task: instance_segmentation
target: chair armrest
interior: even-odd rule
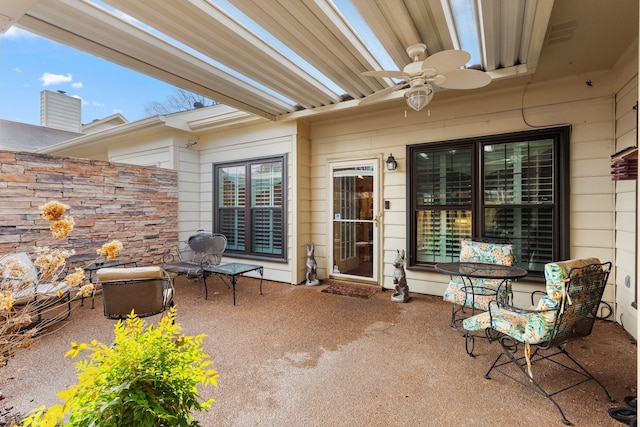
[[[540,290],[536,290],[531,293],[531,303],[532,305],[536,305],[536,301],[535,303],[534,298],[536,295],[546,296],[548,294],[545,292]]]
[[[175,262],[176,255],[170,250],[167,250],[163,253],[162,258],[162,262],[165,263],[171,263]]]
[[[559,311],[559,308],[547,309],[541,310],[533,308],[520,307],[500,302],[496,300],[492,300],[489,304],[489,312],[491,315],[492,308],[494,306],[498,309],[505,311],[509,311],[515,313],[521,314],[536,313],[544,313],[556,311]]]
[[[177,257],[177,261],[192,261],[184,259],[184,254],[188,252],[192,252],[189,247],[189,245],[185,243],[181,247],[176,250],[169,249],[165,250],[162,256],[162,263],[171,263],[175,262]]]

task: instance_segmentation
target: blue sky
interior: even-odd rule
[[[70,96],[82,98],[82,122],[86,123],[118,113],[122,114],[128,121],[135,121],[148,116],[144,112],[144,105],[153,101],[162,102],[176,90],[170,85],[88,54],[13,27],[0,37],[0,119],[40,125],[40,92],[44,90],[64,91]]]
[[[40,94],[42,90],[65,91],[67,95],[82,98],[82,122],[87,123],[119,112],[129,121],[135,121],[148,116],[144,112],[145,105],[154,101],[163,102],[176,91],[175,87],[160,81],[66,46],[13,27],[0,37],[0,119],[40,125]],[[397,68],[348,0],[336,0],[336,3],[388,70]],[[216,0],[220,5],[279,49],[293,57],[337,93],[344,92],[325,78],[272,37],[234,8],[225,0]],[[152,29],[100,2],[95,2],[101,6],[148,31],[160,35]],[[212,60],[211,63],[234,75],[238,73]],[[169,39],[171,43],[181,44]]]

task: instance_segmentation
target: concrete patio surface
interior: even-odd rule
[[[204,426],[562,426],[559,413],[550,401],[496,372],[490,381],[482,377],[499,352],[499,344],[477,339],[474,359],[465,353],[463,337],[449,327],[451,306],[439,297],[413,294],[407,304],[391,302],[391,291],[379,292],[369,299],[340,296],[320,292],[323,287],[294,286],[265,280],[263,296],[258,294],[258,281],[242,277],[237,284],[237,305],[233,307],[231,291],[217,278],[210,278],[209,300],[199,297],[199,284],[182,279],[176,280],[177,321],[189,335],[206,333],[205,348],[219,374],[218,387],[203,387],[201,395],[217,399],[210,412],[196,415]],[[101,296],[97,296],[95,310],[88,304],[75,307],[70,319],[56,333],[42,337],[32,349],[20,351],[0,372],[1,407],[22,414],[38,406],[59,403],[56,393],[76,382],[74,361],[63,357],[71,341],[86,342],[95,339],[106,343],[112,339],[114,322],[103,317]],[[591,336],[569,344],[568,351],[601,381],[617,402],[609,403],[593,380],[556,396],[568,419],[576,426],[622,426],[608,415],[608,408],[624,405],[623,397],[636,393],[636,342],[617,323],[598,320]],[[558,371],[541,369],[533,373],[543,380],[558,381]]]

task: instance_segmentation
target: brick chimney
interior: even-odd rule
[[[82,133],[81,112],[81,99],[68,96],[62,91],[55,92],[45,90],[40,93],[41,110],[40,115],[40,124],[45,127],[79,133]]]

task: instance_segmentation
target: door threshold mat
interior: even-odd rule
[[[375,294],[379,290],[375,286],[369,285],[363,285],[346,282],[327,281],[328,286],[320,292],[329,293],[337,295],[354,297],[366,299]]]

